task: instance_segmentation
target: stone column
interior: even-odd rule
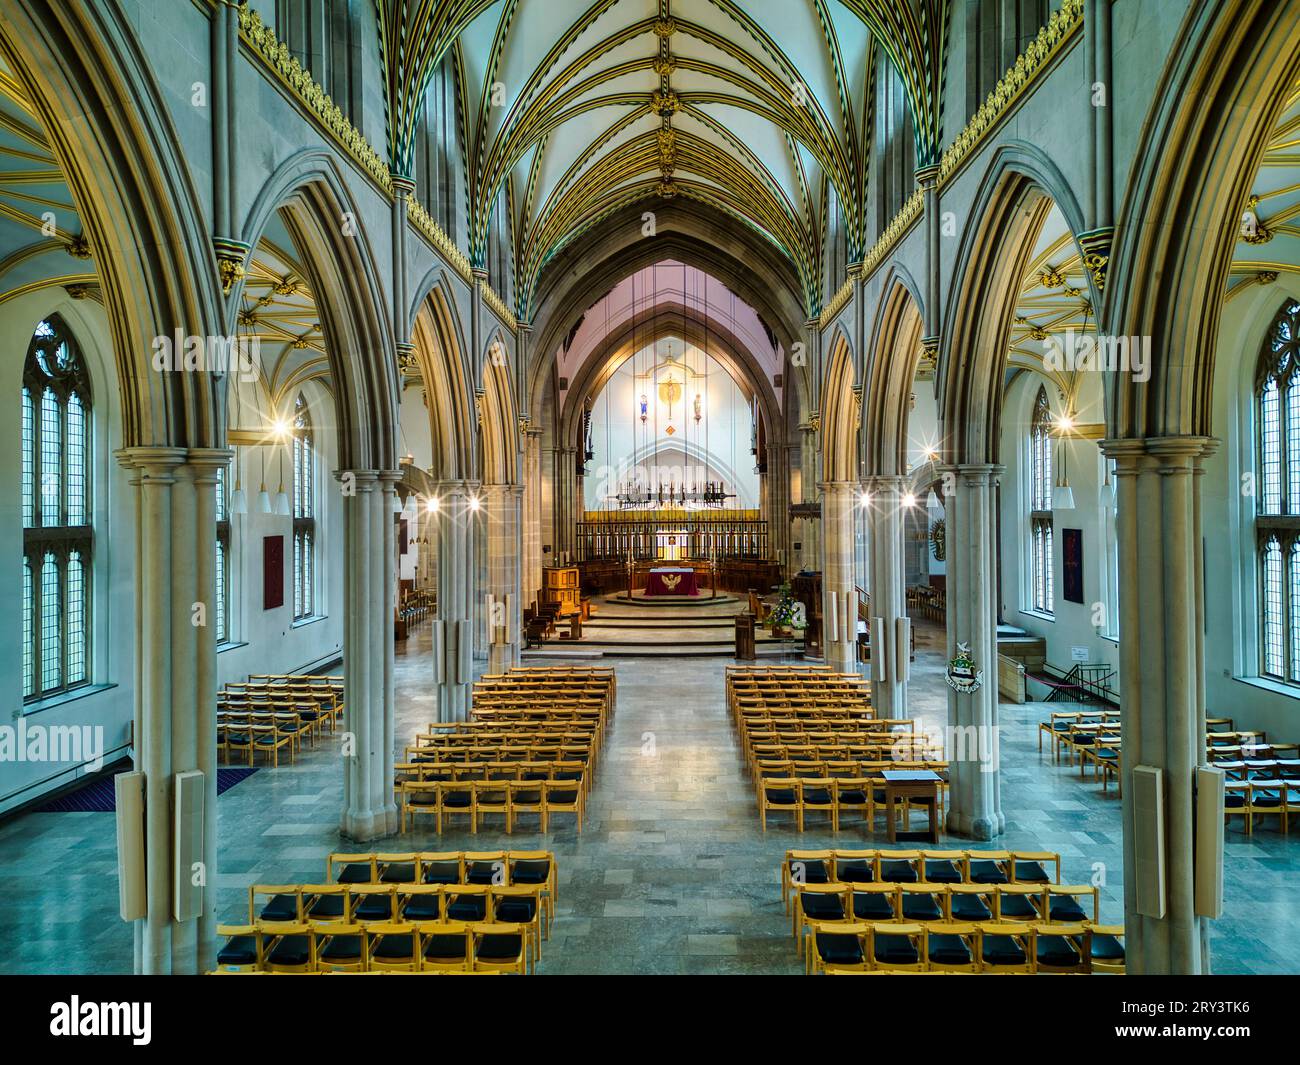
[[[449,481],[437,485],[438,510],[431,516],[433,527],[431,534],[437,541],[438,595],[438,617],[435,627],[435,674],[438,678],[438,720],[443,721],[463,721],[468,719],[472,678],[474,547],[479,510],[473,504],[477,501],[478,484],[466,481]]]
[[[1205,763],[1201,581],[1200,467],[1216,441],[1196,436],[1103,440],[1102,451],[1116,462],[1120,608],[1121,715],[1125,908],[1127,968],[1135,974],[1202,974],[1210,971],[1207,920],[1197,914],[1195,904],[1195,770]],[[1135,846],[1138,813],[1131,802],[1134,768],[1140,766],[1159,769],[1163,776],[1163,830],[1166,850],[1164,916],[1139,914],[1138,870]]]
[[[871,596],[869,616],[882,619],[884,640],[880,646],[872,645],[872,683],[873,703],[878,716],[886,718],[908,717],[907,688],[896,667],[899,655],[897,622],[906,616],[904,557],[903,553],[905,512],[903,503],[906,487],[904,478],[896,476],[869,477],[866,483],[870,588]],[[910,654],[910,646],[901,649],[904,655]]]
[[[575,530],[578,483],[576,468],[577,448],[560,446],[553,449],[555,464],[554,499],[555,503],[554,556],[550,564],[559,566],[567,555],[570,559],[575,546]]]
[[[524,432],[523,475],[524,492],[523,501],[523,534],[522,591],[521,609],[528,606],[537,598],[541,584],[542,558],[542,462],[541,431],[530,427]]]
[[[801,478],[801,502],[812,502],[816,500],[819,479],[818,472],[818,431],[815,423],[810,422],[799,425],[801,440],[800,462]],[[821,541],[825,534],[814,521],[804,520],[800,533],[802,546],[798,566],[809,573],[821,570]],[[823,513],[823,525],[826,520]]]
[[[1000,803],[996,620],[995,490],[1001,466],[973,464],[941,468],[953,485],[945,499],[948,536],[947,587],[947,651],[950,661],[957,653],[959,644],[968,645],[977,669],[983,672],[981,684],[974,692],[949,691],[947,753],[950,764],[950,801],[947,819],[947,831],[979,840],[990,840],[1004,831],[1005,820]]]
[[[135,769],[145,775],[145,850],[146,916],[135,922],[135,972],[143,974],[194,973],[213,966],[215,946],[216,809],[215,630],[208,622],[214,610],[215,534],[215,489],[217,470],[230,462],[228,450],[140,447],[117,452],[135,490],[137,599],[136,604]],[[194,771],[204,773],[202,870],[173,869],[173,807],[176,774]],[[197,873],[203,884],[199,917],[181,922],[175,920],[174,880],[178,875],[192,883]]]
[[[490,597],[486,612],[489,639],[487,671],[498,674],[519,663],[521,647],[520,634],[522,612],[521,561],[521,513],[524,490],[522,486],[491,484],[483,487],[483,504],[487,528],[487,574],[486,595]]]
[[[825,541],[822,574],[824,656],[831,669],[843,672],[856,671],[856,631],[857,613],[854,573],[854,510],[857,500],[857,485],[852,482],[826,482],[821,485],[823,504],[821,523]]]
[[[393,681],[395,576],[394,487],[399,474],[394,471],[349,470],[337,472],[343,498],[344,542],[344,667],[345,691],[343,755],[344,759],[344,797],[340,831],[345,838],[368,842],[396,831],[398,816],[393,797],[394,763]]]

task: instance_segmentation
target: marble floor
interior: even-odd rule
[[[581,836],[566,825],[548,835],[422,831],[383,842],[378,849],[548,847],[557,853],[560,883],[557,921],[538,973],[801,973],[780,899],[778,867],[785,848],[879,844],[860,827],[799,833],[779,825],[761,833],[750,782],[744,775],[723,703],[724,658],[673,661],[618,660],[619,699]],[[110,814],[25,813],[0,821],[0,944],[0,973],[125,973],[132,969],[132,932],[117,916],[114,824]],[[323,877],[326,853],[341,847],[337,826],[342,784],[336,744],[328,740],[294,766],[258,772],[223,795],[219,804],[220,870],[216,880],[220,918],[241,919],[249,883],[311,881]],[[1008,828],[998,847],[1059,850],[1069,882],[1103,876],[1103,920],[1122,920],[1122,879],[1118,799],[1037,751],[1037,724],[1047,713],[1041,705],[1003,706],[1003,802]],[[1213,924],[1214,966],[1221,973],[1300,972],[1300,940],[1295,893],[1300,873],[1300,831],[1286,841],[1271,824],[1249,839],[1235,826],[1229,835],[1225,917]],[[434,707],[426,625],[412,636],[398,660],[398,736],[403,740],[431,718]],[[946,715],[940,633],[921,628],[911,691],[912,706],[924,725],[941,727]]]

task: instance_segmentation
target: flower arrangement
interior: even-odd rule
[[[770,616],[772,628],[774,634],[784,630],[791,630],[804,627],[805,621],[803,606],[791,595],[791,587],[789,583],[783,583],[778,590],[778,602]]]

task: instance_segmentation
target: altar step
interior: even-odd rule
[[[538,648],[522,651],[524,660],[558,660],[632,658],[714,658],[735,659],[735,642],[674,644],[648,643],[589,644],[584,640],[579,642],[551,641]],[[755,648],[758,659],[802,659],[802,642],[760,641]]]

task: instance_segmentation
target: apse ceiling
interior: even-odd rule
[[[683,197],[704,202],[748,226],[780,249],[796,267],[810,312],[820,308],[819,270],[831,192],[841,203],[851,262],[864,251],[867,156],[871,138],[873,48],[882,48],[899,74],[915,115],[919,160],[937,158],[943,41],[949,0],[500,0],[492,3],[379,0],[390,100],[390,149],[400,165],[414,121],[410,100],[420,80],[400,77],[405,68],[429,73],[445,52],[460,82],[470,186],[470,259],[484,262],[493,213],[503,196],[515,258],[517,312],[527,320],[538,276],[548,259],[611,213],[635,203]]]

